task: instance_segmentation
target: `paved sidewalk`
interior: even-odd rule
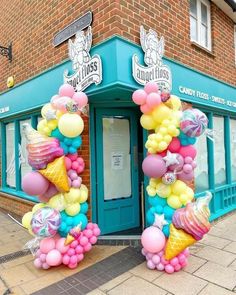
[[[236,294],[236,211],[214,225],[206,238],[192,247],[188,266],[183,271],[170,275],[160,272],[147,269],[138,249],[121,246],[96,246],[89,252],[76,270],[70,270],[63,266],[44,271],[36,269],[33,265],[33,259],[31,255],[27,255],[17,258],[12,257],[21,250],[26,241],[32,238],[28,233],[13,222],[4,214],[0,211],[0,294],[13,294],[18,295],[25,294],[57,294],[66,295],[80,294],[100,295],[105,294],[116,295],[154,295],[158,294],[195,295],[228,295]],[[10,261],[4,263],[4,259],[9,259],[11,253],[13,253]]]

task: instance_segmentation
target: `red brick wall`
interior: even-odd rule
[[[88,10],[93,11],[93,35],[95,44],[115,34],[121,35],[130,40],[139,43],[139,28],[142,23],[146,29],[152,28],[165,37],[166,43],[165,55],[169,57],[230,83],[236,85],[236,73],[234,61],[233,22],[218,8],[213,4],[211,5],[212,17],[212,32],[213,54],[211,55],[191,44],[190,40],[189,13],[189,0],[148,0],[71,0],[67,1],[53,0],[44,1],[6,0],[0,0],[0,37],[1,45],[8,45],[9,41],[13,41],[13,61],[11,65],[6,58],[0,56],[0,92],[6,89],[6,78],[14,74],[16,83],[23,81],[58,63],[67,58],[67,42],[55,48],[52,45],[53,36],[63,28]]]

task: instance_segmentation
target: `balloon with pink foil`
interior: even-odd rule
[[[46,168],[47,164],[53,161],[54,159],[63,155],[63,150],[60,146],[60,142],[56,138],[50,137],[43,135],[39,132],[34,129],[28,124],[24,124],[24,128],[25,136],[27,141],[28,159],[29,165],[33,168],[38,170]]]
[[[197,137],[201,135],[205,130],[207,127],[208,123],[208,119],[206,115],[204,113],[197,109],[189,109],[184,111],[182,116],[180,124],[180,128],[187,136],[192,137]]]
[[[191,235],[197,240],[201,240],[206,233],[210,230],[210,224],[209,219],[210,215],[209,204],[212,197],[211,193],[207,192],[206,196],[198,198],[194,203],[189,203],[183,208],[177,209],[174,214],[172,220],[173,224],[177,229],[181,229]]]

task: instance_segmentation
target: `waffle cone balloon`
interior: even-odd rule
[[[41,170],[37,171],[40,173],[52,183],[57,187],[57,189],[63,192],[67,192],[71,189],[70,188],[68,180],[66,168],[65,164],[64,157],[62,157],[55,159],[55,160],[47,165],[46,169]]]
[[[191,235],[197,240],[201,240],[206,233],[210,230],[210,224],[209,220],[210,214],[209,207],[209,203],[212,197],[211,193],[207,193],[207,195],[203,197],[197,199],[196,202],[192,203],[188,203],[185,208],[182,208],[175,211],[172,221],[174,225],[177,229],[182,229],[186,232]]]
[[[53,161],[54,159],[63,155],[63,150],[60,146],[58,139],[52,137],[48,137],[42,134],[34,129],[28,124],[24,124],[24,128],[25,136],[27,141],[28,159],[29,165],[35,169],[44,169],[47,165],[49,163]]]
[[[170,233],[169,237],[167,241],[165,252],[165,257],[168,261],[169,260],[173,258],[179,254],[185,249],[189,246],[195,243],[196,241],[193,237],[185,232],[186,231],[176,229],[173,224],[170,224]]]

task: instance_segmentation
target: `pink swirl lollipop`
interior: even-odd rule
[[[187,136],[192,137],[197,137],[201,135],[205,130],[207,127],[208,123],[208,119],[204,113],[197,109],[189,109],[184,111],[182,116],[180,124],[180,128]]]
[[[39,209],[34,213],[31,221],[31,225],[33,233],[37,236],[44,237],[50,237],[55,235],[61,223],[61,218],[60,213],[56,210],[52,208],[48,207],[44,207]]]

